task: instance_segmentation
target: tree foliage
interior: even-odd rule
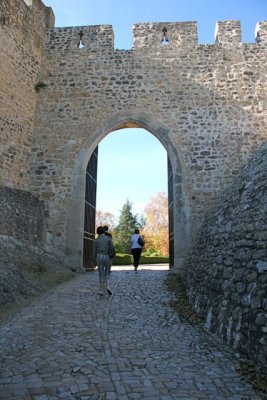
[[[136,228],[141,230],[140,234],[145,238],[145,250],[147,254],[152,254],[154,253],[163,256],[168,256],[169,249],[168,236],[168,198],[166,192],[160,192],[150,199],[145,208],[145,216],[142,215],[138,220],[138,215],[134,215],[132,211],[132,203],[127,199],[121,210],[118,225],[115,227],[115,219],[114,215],[108,212],[98,211],[96,213],[96,226],[104,225],[108,225],[113,236],[113,240],[117,253],[130,253],[130,238]]]
[[[130,238],[133,233],[135,229],[139,227],[139,224],[137,220],[137,216],[132,214],[132,203],[127,199],[126,203],[123,206],[120,215],[118,224],[114,231],[114,241],[116,248],[116,250],[125,253],[130,253]]]
[[[104,225],[108,226],[110,230],[113,230],[115,227],[115,219],[114,215],[106,211],[97,210],[96,213],[96,227],[100,226],[104,226]]]
[[[146,219],[146,224],[144,230],[146,245],[147,248],[152,248],[156,250],[160,255],[167,256],[169,251],[168,240],[168,198],[166,192],[160,192],[156,194],[156,196],[151,198],[149,202],[145,207]]]

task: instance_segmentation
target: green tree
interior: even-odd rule
[[[118,226],[114,229],[114,242],[117,252],[130,253],[130,238],[134,231],[134,229],[139,228],[139,224],[137,220],[137,216],[132,214],[132,203],[127,199],[126,203],[123,206],[120,214]]]
[[[139,223],[140,229],[144,230],[143,229],[145,228],[146,223],[146,219],[142,213],[139,219]]]

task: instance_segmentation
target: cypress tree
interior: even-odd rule
[[[137,216],[132,214],[132,203],[127,199],[126,203],[123,205],[119,219],[119,223],[115,230],[115,241],[116,249],[123,253],[130,253],[130,238],[133,233],[135,229],[139,227],[139,224],[137,220]]]

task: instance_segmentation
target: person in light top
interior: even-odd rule
[[[138,267],[139,266],[140,258],[144,244],[144,242],[142,238],[139,234],[139,229],[135,229],[134,233],[131,237],[131,252],[133,256],[133,265],[136,272]]]

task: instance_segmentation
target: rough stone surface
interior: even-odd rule
[[[37,95],[35,86],[38,82],[38,76],[41,66],[45,32],[54,24],[54,17],[51,9],[47,7],[39,0],[35,0],[26,2],[22,0],[2,0],[0,6],[0,38],[1,42],[0,53],[1,60],[0,75],[0,144],[1,148],[0,155],[0,184],[8,186],[27,190],[30,179],[29,171],[35,106]]]
[[[180,321],[178,316],[173,311],[169,303],[171,296],[163,282],[168,271],[160,270],[140,270],[136,273],[132,269],[128,271],[112,271],[113,296],[98,297],[98,280],[97,271],[80,276],[70,282],[63,284],[0,325],[0,342],[2,350],[0,368],[0,399],[7,400],[31,399],[98,400],[220,400],[260,400],[265,397],[254,390],[237,371],[235,367],[239,360],[231,353],[225,350],[222,344],[203,331]]]
[[[0,186],[0,201],[1,217],[0,234],[3,234],[11,236],[16,239],[35,245],[39,244],[42,248],[46,238],[46,223],[48,215],[45,202],[40,200],[35,196],[32,195],[28,192],[17,189],[13,189],[6,187]]]
[[[218,207],[215,212],[208,216],[201,230],[194,241],[185,266],[188,292],[191,301],[197,311],[205,316],[207,328],[223,337],[225,341],[236,349],[244,352],[252,358],[266,366],[267,352],[267,304],[266,300],[267,292],[267,153],[267,145],[265,143],[250,162],[240,173],[218,203]]]
[[[29,244],[29,243],[16,240],[12,236],[0,235],[0,308],[1,306],[0,314],[5,313],[5,309],[7,305],[23,303],[27,299],[32,299],[54,286],[63,281],[73,278],[76,275],[66,267],[59,263],[61,262],[39,247]]]

